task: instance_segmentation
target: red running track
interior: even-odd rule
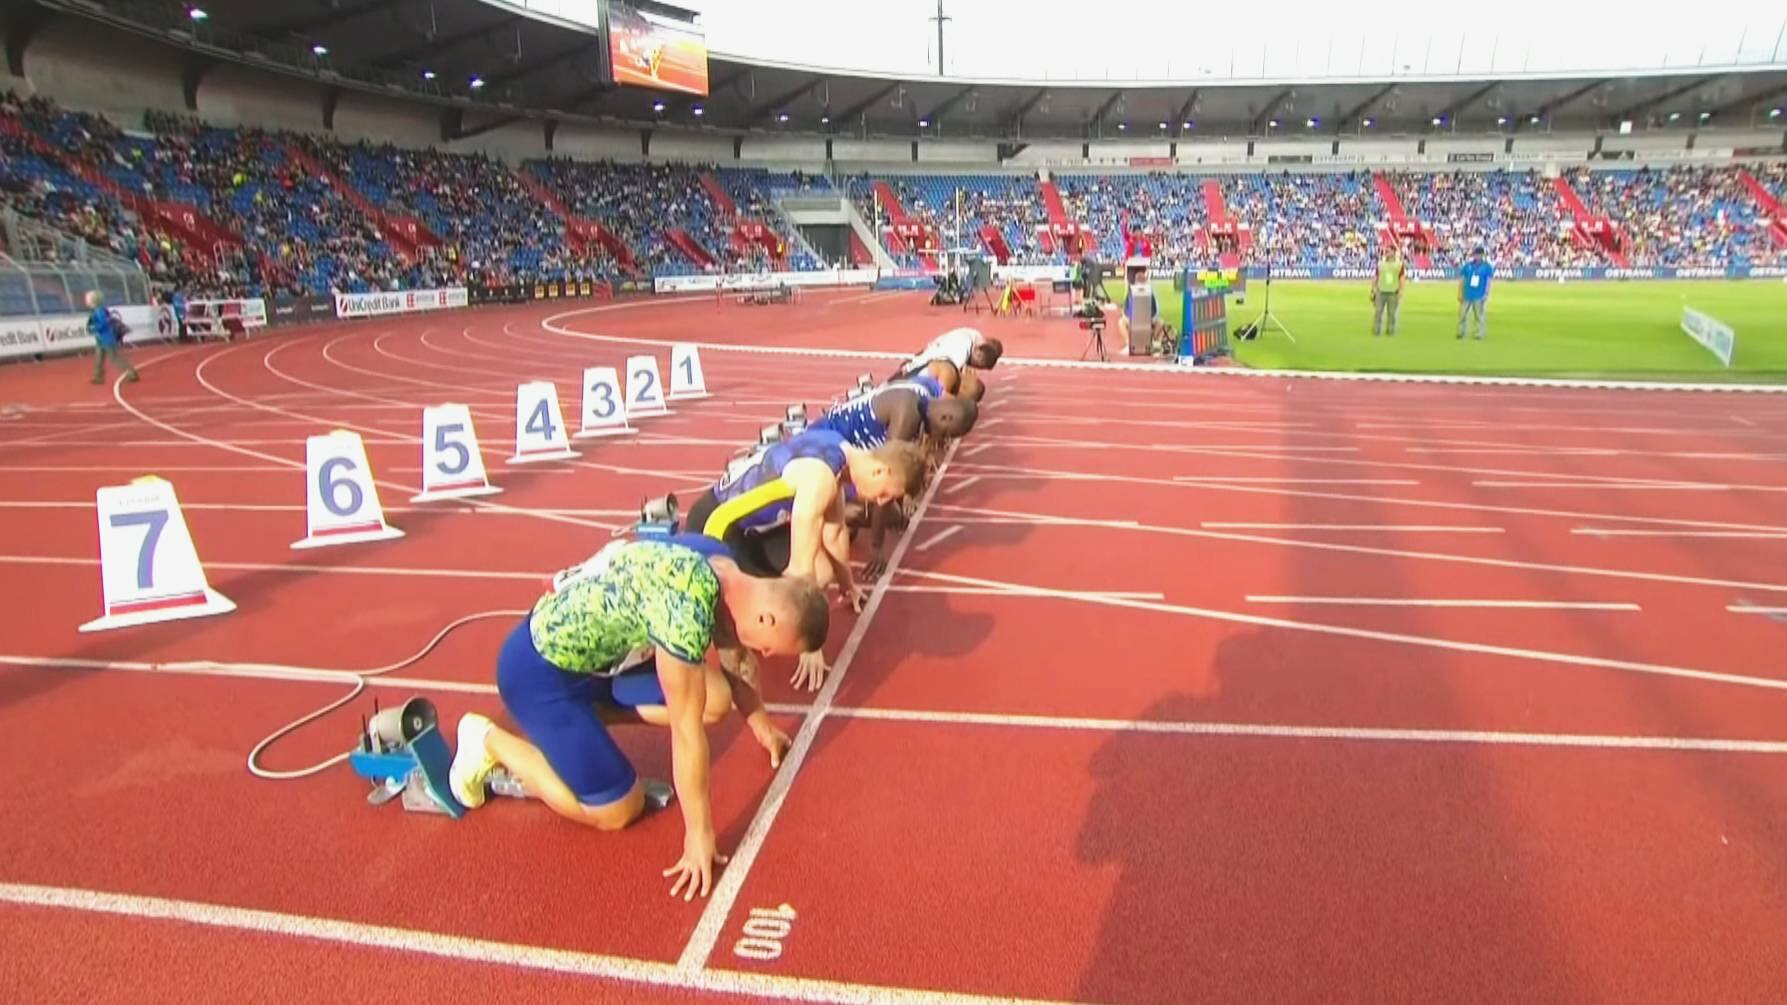
[[[1786,606],[1787,399],[1773,396],[1391,384],[1001,366],[980,426],[952,457],[835,686],[815,697],[788,688],[789,665],[768,668],[769,695],[791,733],[808,717],[806,755],[773,775],[760,749],[730,722],[715,731],[715,817],[735,860],[709,905],[668,899],[659,871],[676,858],[681,820],[659,815],[620,835],[589,835],[534,806],[499,801],[459,823],[364,805],[362,784],[343,766],[300,781],[261,781],[244,770],[247,751],[270,731],[345,694],[353,672],[401,661],[455,617],[528,607],[543,576],[601,546],[645,494],[695,491],[789,401],[822,402],[894,353],[964,319],[905,296],[824,293],[786,310],[692,300],[488,310],[304,330],[226,346],[140,350],[143,383],[90,389],[77,359],[0,371],[0,402],[24,404],[0,424],[0,556],[15,613],[0,653],[0,726],[28,765],[0,797],[0,925],[10,945],[0,982],[27,1001],[349,999],[430,980],[446,1000],[718,1000],[914,1001],[1409,1000],[1772,1000],[1781,986],[1787,675],[1778,661]],[[240,606],[227,616],[83,636],[74,630],[99,609],[93,490],[153,471],[174,482],[213,585]],[[626,439],[579,442],[576,462],[509,468],[515,384],[551,378],[572,418],[579,370],[696,337],[715,397],[681,404]],[[265,766],[296,769],[342,751],[371,702],[427,693],[446,716],[496,708],[489,657],[508,621],[474,622],[337,713],[275,745]],[[397,540],[303,553],[303,438],[336,427],[362,433]],[[500,506],[417,504],[421,407],[450,399],[471,405]],[[1063,321],[974,319],[1023,356],[1077,356],[1081,334]],[[750,910],[793,915],[774,960],[740,955]],[[646,774],[668,772],[666,738],[643,726],[619,737]],[[151,671],[146,664],[198,660],[209,672]],[[842,616],[829,655],[858,625]]]

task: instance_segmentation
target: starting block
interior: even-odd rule
[[[760,428],[759,441],[760,446],[768,446],[784,441],[784,427],[782,423],[771,423]]]
[[[635,537],[642,540],[669,538],[679,532],[679,507],[674,493],[646,500],[641,509],[640,518],[634,529]]]
[[[400,796],[404,810],[446,815],[458,820],[467,811],[453,794],[448,780],[453,756],[439,730],[437,713],[432,703],[423,698],[412,698],[397,709],[378,710],[376,701],[374,715],[362,733],[359,749],[350,752],[349,761],[355,773],[375,784],[367,799],[375,807]]]

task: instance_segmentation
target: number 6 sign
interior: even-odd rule
[[[306,450],[307,514],[308,531],[305,538],[292,544],[295,550],[402,537],[404,532],[386,524],[361,436],[351,431],[337,430],[330,433],[308,437]]]
[[[91,632],[224,613],[235,610],[235,604],[209,587],[171,483],[150,475],[127,485],[103,487],[96,491],[105,615],[80,626],[80,632]]]
[[[423,491],[410,499],[413,503],[491,495],[503,491],[489,483],[469,409],[465,404],[445,404],[426,408],[423,417]]]

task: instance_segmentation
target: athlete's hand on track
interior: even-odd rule
[[[816,691],[821,687],[828,669],[822,651],[815,651],[801,654],[791,682],[795,688]]]
[[[876,549],[865,565],[863,572],[864,579],[871,582],[876,581],[887,569],[887,559],[885,553],[880,549]]]
[[[854,613],[860,614],[863,610],[868,598],[868,592],[862,585],[853,585],[847,592],[846,597]]]
[[[676,877],[669,894],[674,898],[681,892],[685,901],[692,901],[697,891],[704,898],[710,894],[715,865],[727,862],[729,857],[718,853],[713,835],[688,834],[685,838],[685,848],[682,856],[676,864],[662,873],[666,877]]]
[[[772,723],[766,720],[760,724],[753,724],[752,729],[758,743],[768,751],[772,768],[778,768],[791,744],[789,736]]]

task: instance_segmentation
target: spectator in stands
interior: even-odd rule
[[[122,345],[127,329],[123,322],[111,311],[105,307],[102,295],[96,290],[90,290],[85,297],[85,303],[90,311],[86,326],[95,339],[94,368],[91,383],[98,385],[104,381],[105,363],[108,357],[116,367],[125,371],[127,381],[134,382],[139,379],[138,373],[122,353]]]

